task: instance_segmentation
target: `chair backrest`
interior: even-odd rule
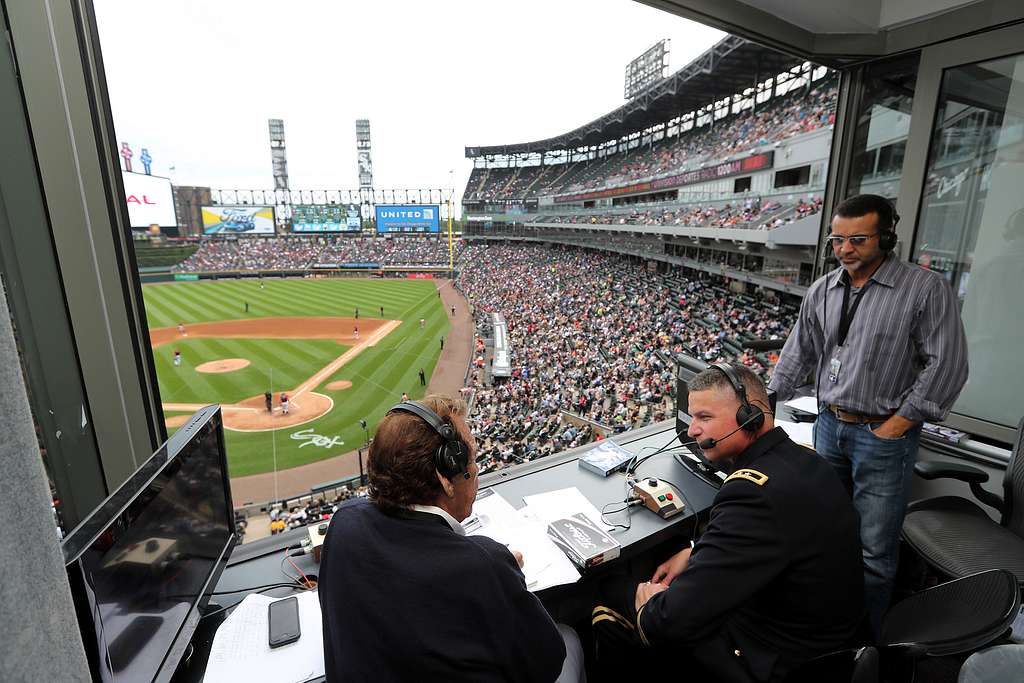
[[[1017,432],[1004,480],[1004,507],[1002,519],[1002,524],[1017,535],[1024,538],[1024,455],[1021,451],[1024,446],[1024,418],[1018,425]]]
[[[962,577],[917,593],[894,605],[886,614],[879,639],[880,647],[903,650],[912,657],[927,655],[942,656],[969,652],[989,644],[1008,630],[1017,614],[1021,599],[1016,575],[1003,569],[993,569]]]

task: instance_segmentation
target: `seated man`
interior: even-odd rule
[[[476,443],[464,421],[466,406],[461,400],[431,395],[418,402],[403,402],[391,410],[380,423],[370,449],[368,467],[370,500],[346,501],[334,515],[322,548],[319,594],[322,611],[327,681],[583,681],[583,658],[578,638],[570,628],[555,625],[537,598],[528,591],[520,568],[522,557],[488,537],[466,536],[460,523],[470,514],[477,491]]]
[[[793,443],[773,422],[764,385],[754,373],[742,366],[716,364],[690,381],[688,410],[693,419],[687,435],[698,441],[708,461],[731,472],[716,496],[707,528],[693,548],[685,548],[658,567],[650,581],[639,585],[635,593],[636,632],[644,644],[670,653],[678,665],[681,651],[690,656],[685,681],[780,681],[804,661],[848,645],[857,633],[864,612],[862,564],[857,514],[832,467],[815,453]]]

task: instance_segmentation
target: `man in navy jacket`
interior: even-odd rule
[[[323,621],[327,681],[529,681],[582,680],[582,656],[575,634],[565,627],[556,627],[537,598],[528,591],[520,568],[521,556],[483,536],[465,536],[460,522],[470,514],[477,490],[476,444],[464,422],[465,404],[457,399],[430,395],[416,405],[430,409],[426,419],[405,402],[391,411],[379,426],[368,458],[370,500],[356,500],[340,507],[332,519],[322,551],[319,592]]]

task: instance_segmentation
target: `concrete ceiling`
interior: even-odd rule
[[[966,5],[976,4],[979,0],[816,0],[809,2],[789,0],[738,0],[743,4],[766,12],[805,30],[818,34],[877,33],[882,30],[932,17]]]
[[[636,0],[784,52],[822,64],[838,67],[855,62],[918,49],[996,27],[1024,22],[1024,0]]]

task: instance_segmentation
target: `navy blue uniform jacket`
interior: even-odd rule
[[[539,600],[527,590],[523,575],[508,548],[486,537],[458,535],[440,516],[415,511],[391,516],[363,499],[343,505],[333,517],[322,550],[319,580],[319,596],[322,613],[327,681],[553,681],[559,674],[566,654],[562,638]]]
[[[636,617],[643,638],[651,645],[689,646],[693,655],[721,681],[779,681],[800,662],[843,647],[854,637],[863,613],[863,573],[858,517],[849,497],[830,464],[814,452],[794,444],[779,427],[761,436],[737,458],[734,473],[722,486],[715,499],[707,528],[695,546],[687,569],[674,580],[667,590],[652,597]]]

